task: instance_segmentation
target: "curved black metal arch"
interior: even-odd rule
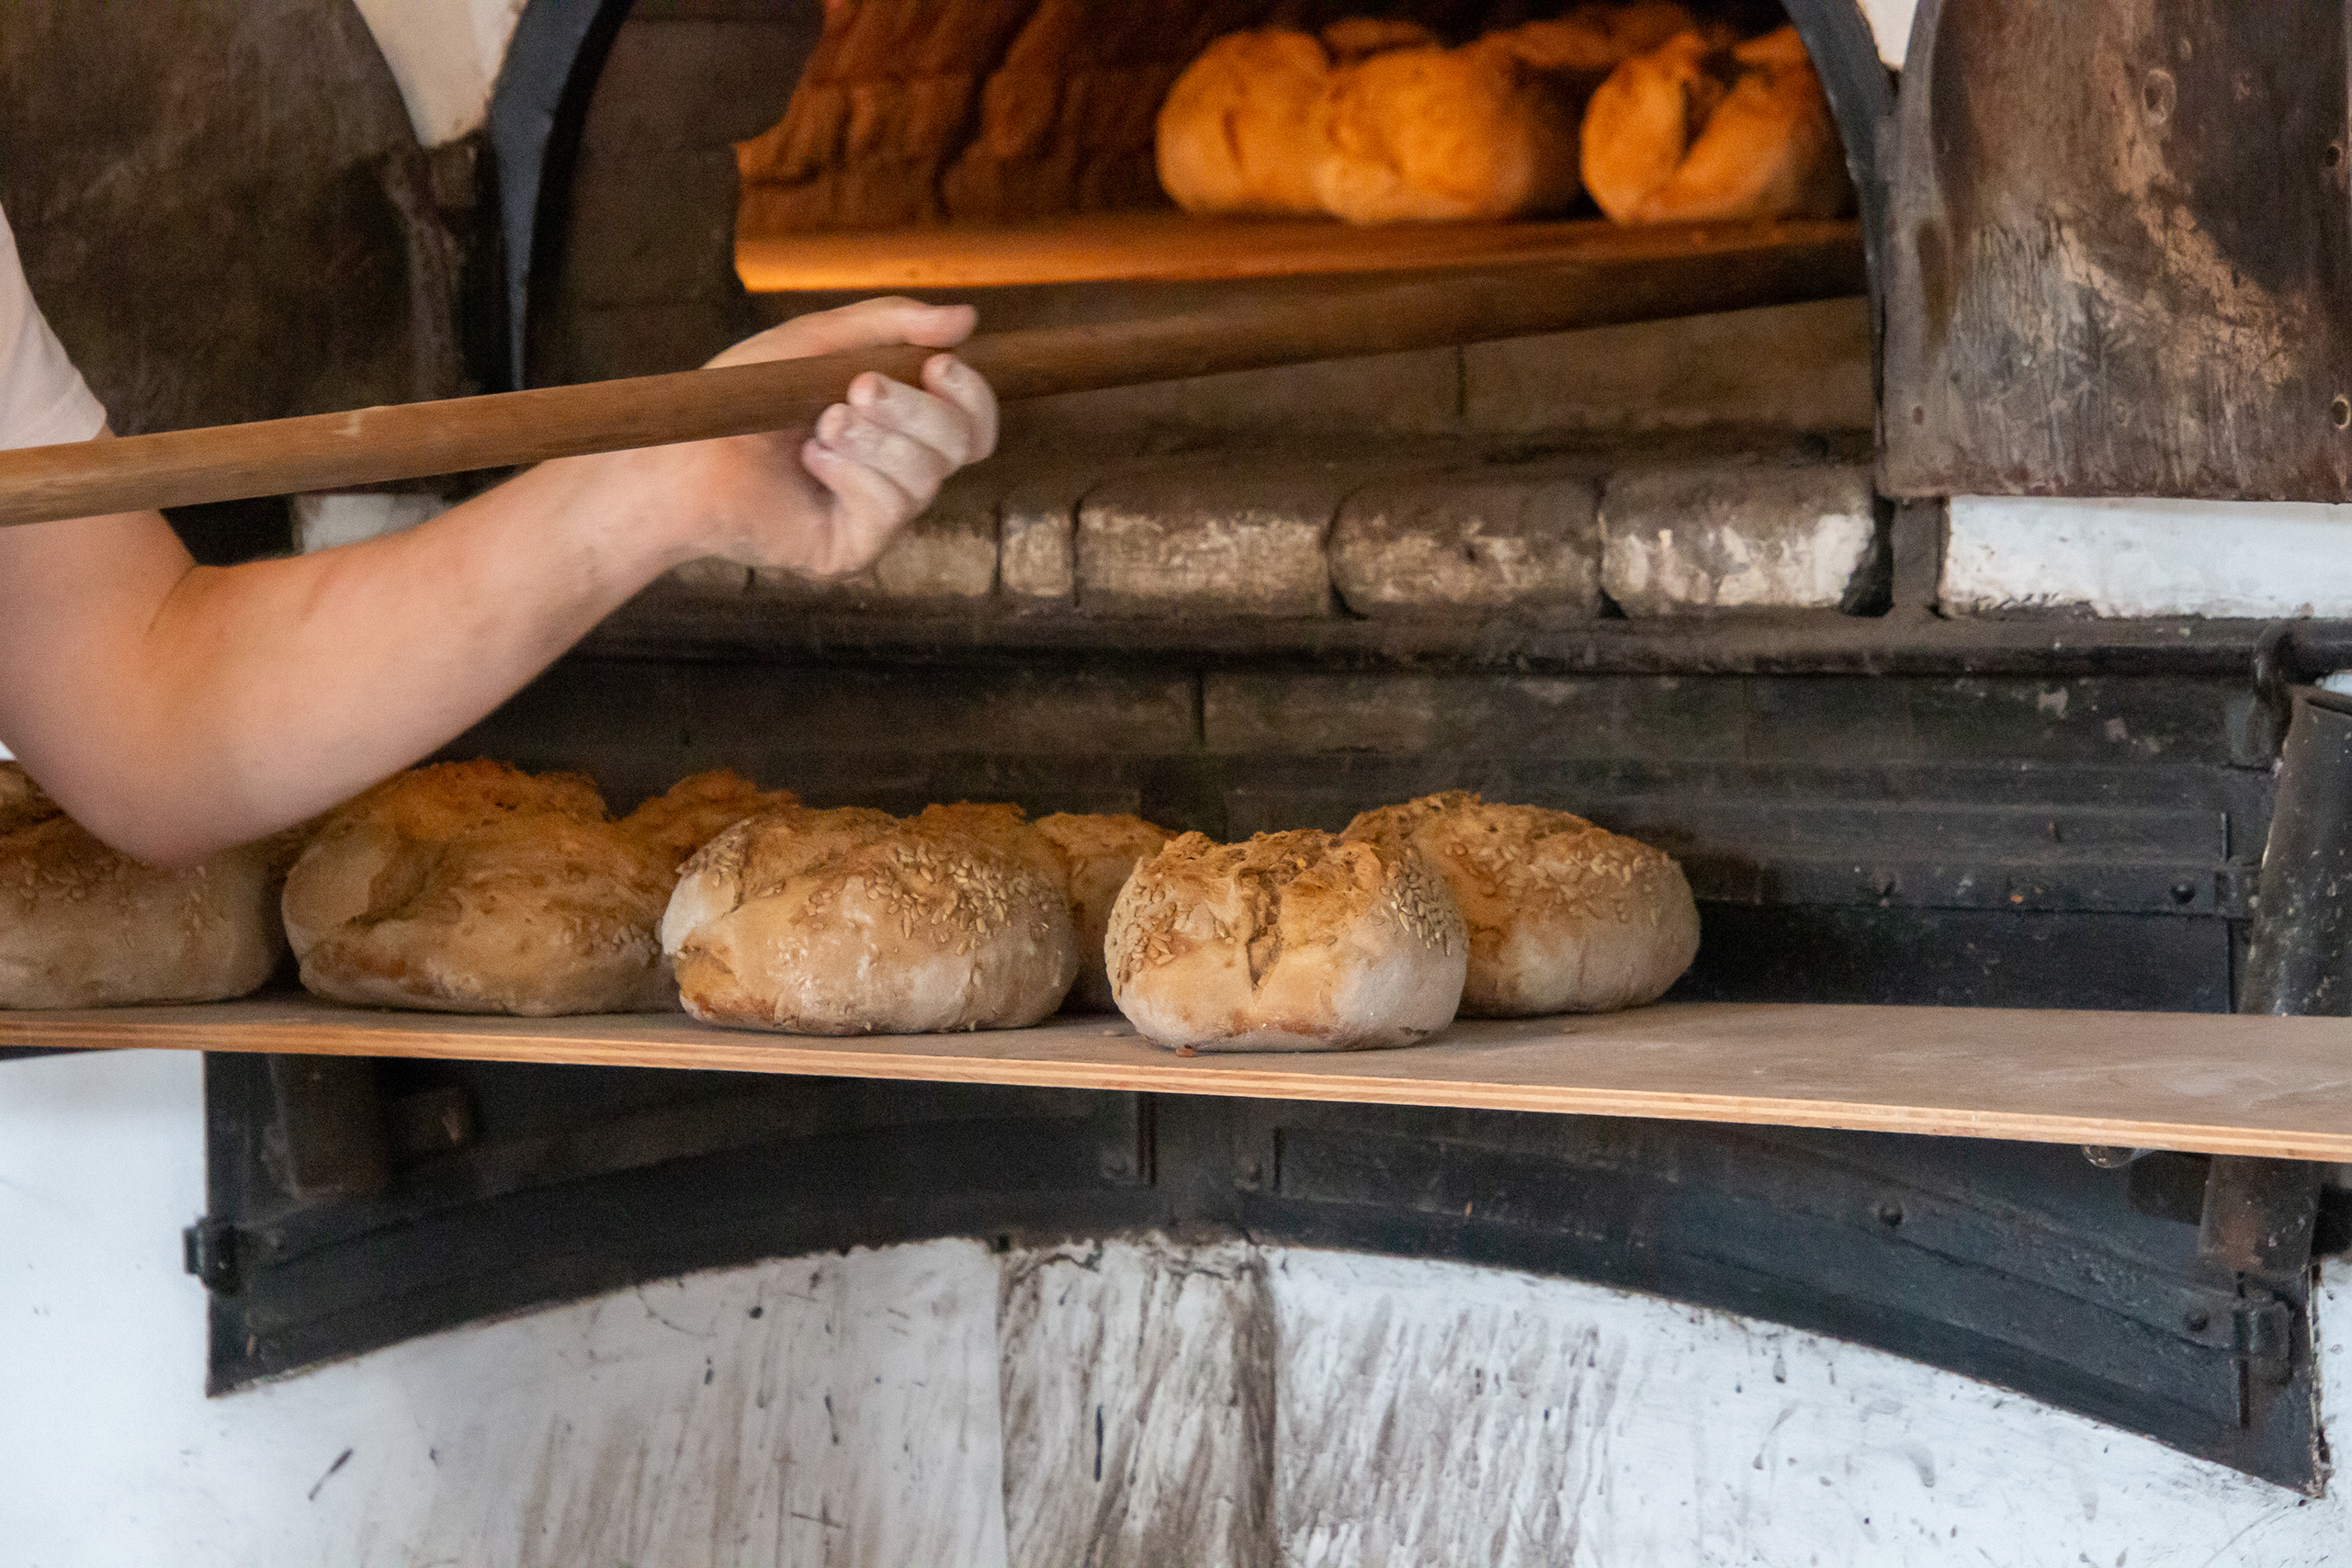
[[[531,279],[560,261],[550,252],[569,195],[570,175],[587,101],[616,33],[636,0],[529,0],[516,28],[493,92],[490,118],[504,254],[510,367],[514,386],[525,385]],[[1881,241],[1884,228],[1888,192],[1879,168],[1880,127],[1894,114],[1892,74],[1882,62],[1874,34],[1857,0],[1781,0],[1815,62],[1835,115],[1864,224],[1874,324],[1879,321]]]
[[[635,0],[529,0],[516,26],[493,90],[488,124],[497,177],[500,228],[504,249],[511,385],[525,386],[530,283],[541,262],[540,240],[561,231],[561,224],[542,220],[563,209],[586,101],[610,45]]]
[[[1463,1262],[1592,1281],[1823,1333],[2002,1385],[2289,1487],[2314,1494],[2323,1482],[2307,1280],[2286,1280],[2269,1313],[2277,1365],[2265,1371],[2242,1349],[2235,1281],[2201,1262],[2195,1218],[2204,1161],[2155,1156],[2128,1170],[2094,1168],[2072,1147],[1552,1115],[616,1069],[377,1063],[388,1103],[418,1093],[462,1096],[482,1134],[479,1145],[410,1167],[383,1191],[322,1202],[289,1198],[281,1182],[286,1134],[266,1057],[209,1057],[209,1215],[189,1237],[189,1264],[211,1290],[210,1380],[216,1392],[450,1326],[703,1269],[943,1236],[1043,1241],[1156,1230]]]
[[[1839,128],[1849,170],[1859,196],[1874,309],[1881,296],[1880,261],[1888,193],[1877,158],[1882,126],[1894,115],[1894,98],[1892,74],[1882,61],[1874,33],[1856,0],[1781,0],[1815,62]]]

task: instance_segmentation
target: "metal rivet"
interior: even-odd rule
[[[2185,881],[2174,884],[2169,891],[2174,903],[2185,906],[2193,902],[2196,896],[2196,886],[2191,883]]]
[[[2185,1315],[2184,1322],[2188,1331],[2192,1333],[2202,1333],[2210,1326],[2211,1319],[2209,1313],[2202,1308],[2189,1310]]]
[[[1883,1224],[1890,1227],[1899,1226],[1905,1218],[1902,1207],[1897,1203],[1887,1201],[1878,1205],[1875,1212],[1876,1218]]]

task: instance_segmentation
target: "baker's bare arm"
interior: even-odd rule
[[[447,742],[512,694],[662,571],[704,555],[835,576],[864,567],[956,468],[989,455],[996,437],[996,402],[982,378],[948,355],[929,361],[918,389],[869,374],[809,430],[703,442],[548,462],[410,532],[320,554],[222,569],[196,567],[159,514],[148,513],[0,530],[0,738],[71,814],[119,848],[158,863],[185,863],[317,814]],[[787,322],[721,355],[721,362],[803,355],[899,343],[950,349],[971,332],[970,310],[881,299]]]

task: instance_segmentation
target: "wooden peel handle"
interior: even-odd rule
[[[333,490],[538,462],[549,458],[807,425],[865,369],[912,380],[929,351],[898,348],[401,405],[0,453],[0,526],[260,496]],[[1867,281],[1858,229],[1848,222],[1700,229],[1676,234],[1652,253],[1438,276],[1403,284],[1338,285],[1315,299],[1253,299],[1182,314],[978,336],[959,352],[1008,400],[1306,362],[1375,355],[1858,293]]]

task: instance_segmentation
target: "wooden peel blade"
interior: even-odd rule
[[[1589,259],[1427,275],[1408,282],[1340,283],[1311,299],[1243,299],[1186,313],[978,336],[958,352],[1007,401],[1284,365],[1377,355],[1857,294],[1867,286],[1860,227],[1848,220],[1626,231]],[[544,461],[549,458],[806,426],[866,369],[911,381],[931,351],[900,347],[0,452],[0,526],[264,496],[345,489]]]

